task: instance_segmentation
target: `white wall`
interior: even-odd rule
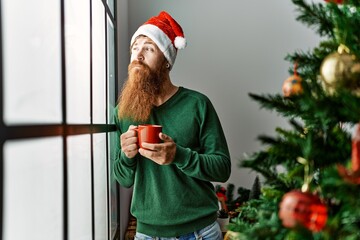
[[[242,186],[250,188],[256,176],[247,169],[239,169],[238,164],[244,153],[251,153],[262,148],[256,137],[261,134],[273,134],[276,126],[287,126],[287,120],[279,117],[275,113],[264,110],[259,110],[259,105],[248,97],[248,93],[281,93],[282,82],[289,76],[288,69],[291,65],[283,59],[287,53],[291,53],[297,50],[309,50],[316,46],[320,39],[315,32],[295,20],[296,16],[295,7],[291,1],[281,1],[253,0],[249,1],[231,0],[218,1],[212,0],[130,0],[129,5],[129,37],[143,23],[150,17],[156,15],[162,10],[166,10],[181,24],[188,42],[187,48],[180,50],[174,67],[171,74],[172,81],[176,84],[197,90],[206,94],[212,101],[222,122],[230,150],[232,161],[232,173],[228,183],[234,183],[236,187]]]

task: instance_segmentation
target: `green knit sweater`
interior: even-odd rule
[[[202,94],[195,91],[180,87],[176,94],[159,107],[154,108],[148,123],[163,125],[163,132],[171,137],[177,145],[175,158],[171,165],[159,165],[150,160],[143,157],[139,154],[133,159],[127,158],[120,148],[120,144],[114,164],[114,174],[117,181],[124,187],[134,186],[131,207],[131,212],[137,219],[137,231],[150,236],[169,237],[178,236],[198,230],[214,222],[217,217],[218,203],[212,182],[225,182],[229,178],[231,170],[231,162],[225,137],[218,117],[213,106],[208,98]],[[122,133],[128,130],[129,125],[136,125],[141,124],[123,120],[119,121],[117,117],[117,109],[115,109],[115,122],[118,128],[118,139]]]

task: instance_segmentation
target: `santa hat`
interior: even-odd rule
[[[132,37],[131,41],[131,45],[133,44],[136,38],[140,35],[144,35],[152,39],[163,53],[165,57],[168,61],[172,68],[175,61],[178,49],[182,49],[186,47],[186,39],[184,38],[184,34],[180,25],[167,13],[167,12],[163,11],[157,16],[152,17],[141,26],[137,30]]]

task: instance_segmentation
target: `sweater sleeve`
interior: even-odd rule
[[[177,145],[176,154],[174,164],[183,172],[187,175],[201,180],[217,182],[226,182],[230,176],[231,170],[231,163],[230,156],[225,136],[218,116],[213,106],[210,101],[207,101],[205,106],[199,115],[199,135],[200,149],[197,150],[182,146]]]
[[[121,149],[120,136],[122,133],[119,120],[118,121],[117,113],[117,109],[115,109],[114,119],[114,123],[115,123],[117,128],[116,139],[114,140],[115,144],[115,151],[116,151],[114,163],[113,168],[113,173],[115,178],[119,183],[121,185],[128,188],[132,186],[134,183],[134,178],[136,170],[137,160],[137,155],[136,157],[131,159],[127,157]]]

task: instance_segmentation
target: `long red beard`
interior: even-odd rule
[[[166,68],[160,68],[157,72],[153,71],[145,64],[141,62],[137,61],[133,61],[128,68],[128,78],[122,89],[121,94],[118,99],[119,109],[118,113],[119,119],[130,119],[137,122],[145,122],[150,118],[151,111],[154,106],[156,98],[162,92],[163,80],[164,79],[163,75]]]

